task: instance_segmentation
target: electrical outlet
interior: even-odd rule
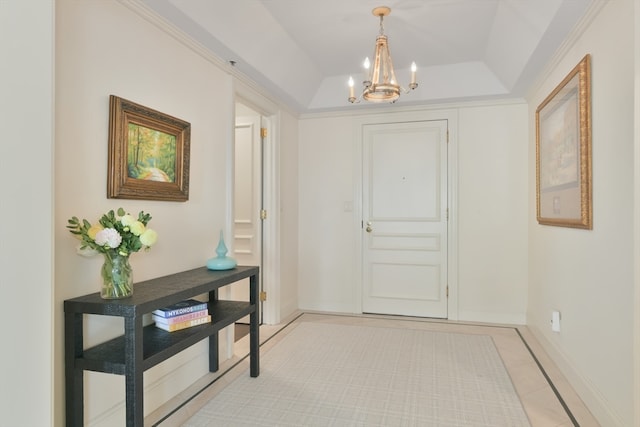
[[[560,332],[560,324],[561,316],[559,311],[552,311],[551,326],[551,330],[554,332]]]

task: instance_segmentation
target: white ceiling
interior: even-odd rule
[[[398,103],[405,104],[452,102],[500,97],[521,97],[570,32],[594,4],[605,0],[210,0],[141,0],[152,10],[225,61],[235,61],[236,68],[296,111],[305,112],[365,107],[365,103],[352,105],[347,102],[348,93],[347,80],[351,74],[357,82],[362,80],[362,62],[366,56],[372,56],[376,36],[379,32],[379,20],[370,12],[377,6],[389,6],[393,11],[383,22],[399,84],[407,86],[411,61],[418,65],[418,89],[401,97]]]

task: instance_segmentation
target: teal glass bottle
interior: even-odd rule
[[[236,260],[230,257],[226,256],[228,250],[225,244],[222,230],[221,229],[220,234],[219,242],[216,251],[217,256],[208,260],[206,264],[207,268],[211,270],[229,270],[235,268],[237,264]]]

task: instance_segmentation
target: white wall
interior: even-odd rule
[[[0,0],[0,118],[2,141],[0,145],[0,175],[2,202],[0,213],[0,282],[4,305],[0,315],[3,328],[3,348],[0,378],[3,385],[0,395],[0,412],[3,425],[52,426],[53,400],[53,309],[52,304],[53,282],[53,188],[52,177],[54,149],[53,126],[53,59],[54,7],[50,0],[27,2]]]
[[[633,238],[634,212],[634,119],[633,89],[634,85],[633,4],[631,0],[621,0],[607,3],[579,38],[575,39],[529,99],[532,112],[588,52],[592,55],[592,148],[593,170],[593,231],[537,225],[535,214],[535,137],[534,114],[530,115],[529,182],[529,199],[532,207],[529,211],[529,269],[530,273],[528,323],[603,426],[633,426],[633,295],[634,277]],[[549,326],[552,309],[561,311],[561,333],[552,333]]]
[[[634,330],[633,334],[634,338],[634,354],[633,358],[634,374],[634,395],[633,400],[635,425],[640,424],[640,262],[635,261],[634,264]],[[640,48],[640,4],[640,0],[634,0],[634,58],[634,109],[636,116],[640,111]],[[637,260],[640,256],[640,216],[636,214],[634,217],[634,230],[633,234],[634,242],[634,259]],[[640,194],[637,190],[640,186],[640,169],[634,163],[634,212],[640,212]],[[640,157],[640,120],[634,119],[634,155],[635,163]]]
[[[233,120],[229,106],[232,91],[222,92],[213,83],[219,79],[231,87],[230,77],[117,2],[89,2],[59,1],[57,5],[56,82],[56,141],[56,306],[62,308],[62,300],[98,290],[101,258],[87,259],[75,255],[76,242],[65,228],[67,218],[74,215],[94,222],[104,212],[121,206],[133,213],[143,210],[154,216],[149,225],[159,233],[159,241],[150,252],[134,254],[131,259],[135,282],[201,266],[214,254],[219,231],[225,224],[226,180],[228,129]],[[189,199],[187,203],[106,199],[108,125],[108,96],[114,94],[187,121],[191,123],[191,141]],[[145,414],[150,412],[174,394],[187,387],[207,371],[206,343],[203,342],[145,373]],[[124,380],[121,376],[87,373],[85,377],[85,418],[92,426],[124,424]],[[86,345],[91,345],[122,332],[120,319],[92,318],[85,333]],[[64,400],[62,359],[63,355],[62,309],[57,310],[56,338],[58,361],[56,384],[57,407],[62,409]],[[163,382],[171,382],[171,388],[161,386]],[[57,414],[58,422],[64,414]]]
[[[526,104],[462,107],[459,113],[459,210],[459,320],[498,322],[525,324],[527,288],[527,213],[529,208],[527,196],[527,119],[528,109]]]
[[[458,258],[450,262],[458,271],[450,271],[450,278],[458,282],[449,289],[456,304],[451,304],[449,316],[453,319],[524,324],[526,308],[527,262],[526,250],[527,240],[526,224],[528,204],[527,195],[527,106],[523,103],[509,104],[475,104],[448,110],[457,112],[457,127],[451,130],[450,155],[458,157],[458,164],[453,164],[459,195],[450,205],[458,217],[457,244],[459,251]],[[302,309],[342,312],[359,312],[361,305],[358,299],[360,282],[358,244],[359,208],[358,143],[355,139],[357,123],[367,119],[367,115],[309,115],[300,120],[299,175],[299,237],[300,259],[299,282],[299,304]],[[401,121],[409,113],[413,119],[422,113],[426,118],[436,110],[388,113],[384,119]],[[353,211],[345,210],[345,203],[354,203]]]
[[[62,300],[99,290],[100,258],[86,259],[75,255],[76,242],[65,228],[67,219],[74,215],[94,220],[108,210],[121,206],[134,214],[143,209],[154,217],[149,225],[159,233],[159,240],[149,253],[134,254],[131,259],[135,282],[201,266],[214,255],[220,231],[230,224],[228,216],[229,161],[234,119],[234,81],[217,63],[200,54],[122,3],[114,1],[85,2],[59,0],[56,5],[56,142],[55,280],[56,406],[56,424],[61,425],[64,417]],[[110,93],[191,122],[190,188],[188,203],[107,199],[106,192],[109,98]],[[189,385],[208,371],[207,344],[202,342],[145,373],[145,415]],[[91,373],[85,375],[85,419],[94,426],[122,425],[124,421],[124,377]],[[121,320],[90,316],[85,333],[87,346],[121,333]],[[287,118],[285,133],[291,138],[295,135],[296,126]],[[225,340],[221,339],[221,354],[226,354]],[[296,196],[285,193],[294,202]]]
[[[298,302],[301,309],[354,313],[356,303],[353,286],[357,283],[357,272],[353,269],[356,262],[354,251],[353,212],[344,212],[344,202],[354,202],[354,157],[353,125],[351,116],[302,119],[299,126],[299,212],[298,243],[299,247]]]

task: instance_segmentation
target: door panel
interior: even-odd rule
[[[447,318],[446,288],[447,284],[447,222],[446,218],[447,198],[447,120],[365,125],[363,131],[363,312]]]
[[[234,206],[234,255],[240,265],[260,265],[260,221],[259,217],[261,188],[260,181],[260,154],[259,117],[249,117],[247,118],[238,118],[235,133],[235,150],[234,154],[235,160],[234,177],[235,183]]]
[[[239,265],[252,265],[261,266],[261,255],[262,241],[261,222],[259,214],[261,208],[262,186],[260,120],[260,116],[250,116],[236,118],[234,157],[234,247],[233,256]],[[230,285],[231,291],[230,299],[240,301],[249,301],[249,295],[248,278],[240,282]],[[239,322],[248,324],[248,316]]]

